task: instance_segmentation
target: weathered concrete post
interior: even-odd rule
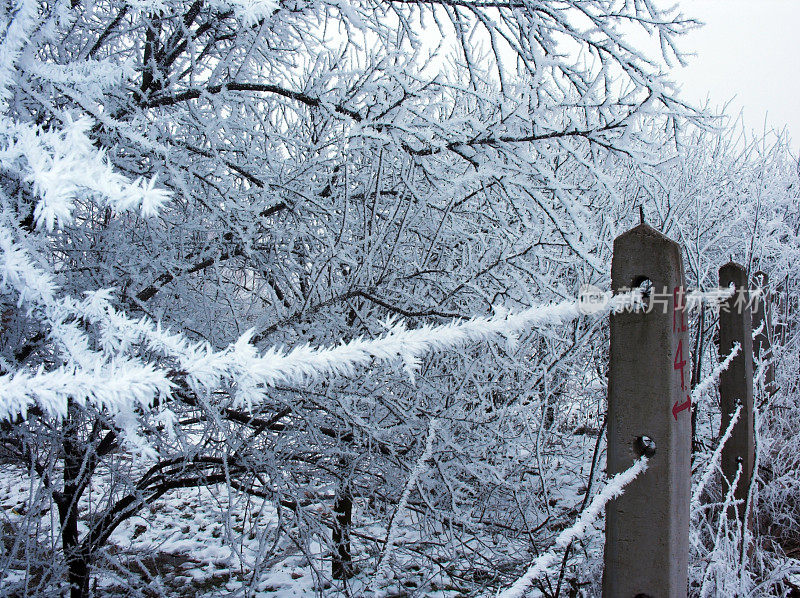
[[[758,271],[753,276],[754,282],[760,291],[759,295],[752,304],[752,326],[754,331],[762,329],[753,339],[753,351],[754,359],[767,362],[764,374],[764,388],[771,396],[776,390],[775,383],[774,366],[771,360],[772,354],[771,341],[772,337],[771,298],[768,275],[762,271]]]
[[[753,354],[752,321],[747,273],[743,266],[732,261],[719,268],[720,287],[727,288],[732,284],[736,287],[734,295],[721,304],[719,323],[719,354],[721,360],[729,355],[735,343],[740,343],[741,349],[727,369],[721,373],[719,382],[721,419],[720,436],[726,431],[739,402],[742,404],[742,411],[729,439],[723,448],[721,455],[721,469],[728,484],[732,483],[741,462],[742,474],[734,494],[736,500],[747,501],[755,456],[753,406]],[[743,519],[746,510],[744,501],[737,509],[739,518]]]
[[[609,476],[625,470],[642,454],[650,456],[648,471],[629,485],[622,496],[609,503],[606,509],[606,534],[603,596],[607,598],[633,598],[639,596],[682,598],[687,595],[688,577],[691,435],[690,364],[684,292],[685,283],[681,247],[644,223],[615,238],[612,266],[612,290],[616,293],[649,280],[653,284],[648,309],[611,315],[607,463]]]

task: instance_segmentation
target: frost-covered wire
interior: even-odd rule
[[[313,347],[307,344],[290,349],[270,348],[260,353],[251,342],[253,331],[248,331],[235,342],[221,350],[215,350],[207,343],[193,343],[181,335],[164,331],[160,325],[145,318],[134,320],[112,307],[110,290],[87,293],[83,301],[56,297],[57,289],[50,276],[39,267],[24,248],[11,239],[21,234],[0,220],[2,258],[0,286],[13,288],[19,295],[20,302],[39,309],[44,315],[52,336],[61,343],[66,354],[84,370],[94,372],[112,356],[118,356],[140,342],[178,362],[178,370],[194,390],[213,390],[226,380],[235,383],[235,402],[249,406],[260,403],[266,396],[267,388],[282,384],[300,384],[334,375],[353,376],[358,368],[379,361],[401,361],[412,382],[423,357],[433,352],[457,349],[469,343],[504,338],[513,343],[519,333],[536,328],[566,324],[586,314],[580,301],[570,300],[532,307],[515,313],[498,311],[492,316],[478,316],[441,325],[425,324],[413,330],[407,329],[403,320],[387,319],[385,334],[373,339],[358,338],[332,346]],[[615,295],[604,293],[601,309],[591,310],[594,317],[632,308],[641,297],[635,292]],[[74,315],[100,326],[102,352],[93,351],[84,333],[68,319]],[[29,393],[3,397],[9,405],[27,405],[33,396],[46,402],[53,398],[49,393],[33,393],[35,376],[26,385]],[[45,406],[48,411],[58,413],[63,409],[61,403]],[[9,391],[15,388],[6,375],[0,381]],[[76,378],[75,387],[81,390],[84,385]]]
[[[753,475],[751,482],[748,486],[748,493],[745,506],[744,521],[749,522],[754,511],[754,501],[756,494],[756,480],[759,471],[761,458],[759,454],[760,418],[760,413],[758,407],[754,405],[753,412],[753,429],[755,449],[754,452]],[[740,592],[744,594],[744,586],[747,575],[747,557],[753,537],[753,531],[750,525],[744,525],[742,531],[742,550],[740,553],[740,565],[739,570]]]
[[[698,483],[692,495],[691,504],[691,509],[693,514],[699,509],[702,493],[710,480],[719,462],[723,448],[730,437],[742,411],[742,405],[739,404],[731,419],[731,420],[717,447],[710,458]]]
[[[573,526],[562,531],[558,536],[551,550],[535,559],[525,574],[506,589],[499,592],[495,598],[522,598],[529,587],[544,571],[558,560],[558,552],[565,549],[569,544],[584,537],[593,522],[599,515],[601,511],[609,501],[620,496],[624,491],[625,487],[648,468],[648,459],[643,455],[628,469],[612,477],[603,489],[594,497],[589,505],[581,514]]]
[[[191,343],[184,336],[163,331],[159,325],[146,319],[132,320],[110,306],[110,292],[89,293],[84,301],[57,297],[57,288],[50,275],[43,271],[23,246],[13,241],[20,233],[4,222],[0,222],[0,286],[18,293],[20,306],[26,305],[29,311],[37,310],[65,355],[77,368],[62,373],[58,387],[63,391],[58,395],[52,395],[50,384],[45,384],[41,393],[36,393],[36,375],[25,379],[25,384],[12,383],[11,374],[0,376],[0,384],[9,394],[1,395],[9,408],[27,405],[35,398],[48,412],[59,413],[63,411],[63,396],[70,391],[65,378],[72,374],[75,390],[82,392],[86,385],[79,379],[80,371],[95,372],[113,355],[118,356],[135,344],[143,341],[166,356],[176,359],[189,384],[196,389],[214,389],[225,379],[237,382],[237,402],[250,405],[261,400],[267,387],[283,383],[300,383],[330,375],[352,375],[356,368],[377,361],[402,360],[411,378],[423,355],[431,352],[456,348],[468,343],[500,337],[511,339],[521,331],[539,326],[563,324],[582,316],[577,302],[571,301],[533,307],[517,313],[504,313],[436,326],[427,324],[409,331],[400,320],[391,320],[386,323],[389,332],[375,339],[358,338],[332,347],[299,346],[292,349],[271,348],[260,354],[251,342],[252,330],[226,348],[217,352],[206,343]],[[88,338],[70,319],[73,315],[101,325],[102,352],[91,350]],[[607,310],[622,309],[632,303],[627,294],[609,298]]]
[[[30,407],[36,404],[52,415],[65,416],[67,409],[67,399],[71,398],[83,403],[87,402],[114,412],[124,403],[132,401],[146,408],[156,395],[168,396],[172,385],[165,375],[149,364],[141,364],[126,359],[97,366],[90,370],[73,367],[61,367],[45,372],[40,369],[33,374],[20,371],[0,377],[0,420],[12,418],[17,415],[25,415]]]
[[[709,460],[691,499],[691,509],[694,514],[700,506],[700,500],[702,493],[714,472],[719,462],[724,445],[730,437],[743,407],[739,404],[730,422],[717,447]],[[716,366],[701,382],[696,385],[692,392],[692,403],[696,404],[704,392],[712,386],[718,379],[721,373],[728,368],[741,349],[741,345],[737,341],[725,359]]]
[[[718,364],[711,372],[696,385],[692,392],[692,403],[697,404],[703,393],[712,387],[716,382],[723,371],[727,370],[733,360],[739,353],[741,349],[741,345],[735,341],[730,352],[723,361]]]
[[[397,539],[398,528],[395,524],[399,515],[405,511],[411,492],[420,476],[428,467],[427,462],[431,459],[437,430],[439,423],[435,417],[430,420],[424,451],[417,461],[407,481],[397,506],[389,522],[386,540],[377,565],[373,583],[377,581],[383,576],[388,560],[392,553]]]
[[[441,325],[426,324],[409,331],[402,320],[390,319],[385,322],[386,334],[373,339],[358,338],[332,346],[313,347],[306,344],[288,350],[273,347],[259,354],[250,341],[254,331],[249,331],[226,349],[215,351],[208,345],[191,343],[181,336],[164,331],[160,326],[145,318],[134,321],[112,308],[108,290],[89,294],[82,303],[70,302],[69,309],[103,326],[102,340],[109,350],[145,341],[149,347],[177,360],[191,383],[211,388],[222,379],[249,380],[252,397],[244,393],[238,398],[248,403],[260,400],[258,385],[272,386],[288,383],[303,383],[332,375],[352,376],[358,367],[370,365],[376,361],[403,361],[405,369],[412,381],[423,356],[435,352],[457,349],[469,343],[504,338],[513,343],[519,333],[542,327],[564,325],[586,314],[579,301],[568,300],[557,303],[534,306],[515,313],[498,311],[492,316],[479,316],[466,320],[457,320]],[[590,316],[597,317],[627,309],[636,304],[637,293],[613,295],[606,293],[603,309],[593,312]]]
[[[561,325],[571,322],[582,315],[578,302],[569,300],[558,303],[534,306],[516,313],[499,312],[492,316],[479,316],[466,320],[457,320],[441,325],[424,324],[418,328],[409,331],[402,320],[390,319],[385,322],[386,334],[373,339],[358,338],[333,346],[314,347],[303,345],[290,349],[270,348],[259,355],[250,341],[254,331],[248,331],[237,341],[222,351],[214,351],[207,345],[190,343],[180,336],[165,332],[156,324],[144,318],[137,321],[129,320],[110,305],[108,293],[93,293],[83,304],[72,303],[71,308],[106,324],[105,343],[130,343],[146,341],[150,346],[178,359],[191,380],[206,385],[221,377],[236,377],[248,375],[261,384],[301,383],[331,375],[354,375],[356,367],[369,365],[375,361],[392,361],[400,359],[412,380],[423,356],[432,352],[456,349],[469,343],[502,338],[513,341],[519,333],[540,327]],[[625,309],[631,304],[633,293],[611,297],[610,292],[605,310],[592,315],[598,316]]]

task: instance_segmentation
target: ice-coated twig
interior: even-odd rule
[[[721,513],[722,513],[714,543],[714,549],[708,558],[709,562],[704,572],[700,595],[703,598],[711,595],[711,591],[710,582],[711,578],[710,574],[715,567],[723,532],[727,530],[727,513],[730,507],[735,504],[734,495],[739,482],[742,471],[742,464],[739,463],[736,474],[727,492]]]

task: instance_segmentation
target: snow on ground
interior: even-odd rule
[[[272,502],[228,489],[222,484],[205,488],[175,489],[116,528],[99,558],[104,560],[92,582],[104,596],[210,596],[244,595],[271,598],[343,595],[341,582],[330,580],[330,557],[314,535],[300,534],[286,509],[281,515]],[[470,590],[470,575],[473,582],[496,589],[520,574],[539,553],[546,551],[559,532],[573,524],[585,495],[598,431],[591,422],[568,422],[556,441],[522,456],[531,463],[530,492],[536,495],[542,512],[530,514],[529,527],[540,527],[533,547],[527,537],[510,537],[506,530],[493,525],[504,521],[488,521],[473,527],[474,541],[460,542],[444,522],[437,527],[410,508],[396,516],[396,542],[385,577],[375,578],[374,566],[387,534],[386,523],[396,504],[387,511],[371,507],[368,500],[356,500],[354,517],[357,527],[351,541],[357,574],[346,587],[351,595],[379,597],[421,596],[452,598]],[[56,512],[47,496],[30,492],[39,486],[38,480],[33,485],[27,471],[0,463],[0,515],[6,555],[13,552],[13,541],[35,537],[44,559],[60,553],[59,527]],[[99,471],[82,501],[80,534],[87,532],[86,520],[107,502],[111,479],[107,471]],[[599,577],[590,571],[602,558],[602,524],[572,557],[583,563],[580,579]],[[330,521],[329,487],[314,496],[303,506]],[[40,583],[34,572],[21,570],[3,566],[7,573],[1,585]],[[508,578],[479,579],[487,559],[494,559],[504,554],[503,563],[494,563]],[[590,493],[594,494],[602,484],[602,453]],[[471,570],[455,570],[452,556],[458,554],[463,562],[471,562]],[[448,555],[438,564],[421,553]],[[122,453],[116,458],[118,468],[131,465]],[[24,517],[35,504],[39,517]],[[35,520],[36,531],[21,529]],[[52,587],[64,580],[49,580]]]
[[[199,596],[248,595],[269,598],[288,598],[296,596],[342,596],[342,586],[329,579],[330,560],[319,543],[312,540],[302,548],[302,540],[280,516],[272,502],[227,490],[223,484],[207,488],[177,489],[117,527],[101,557],[105,561],[95,582],[97,590],[108,596]],[[380,543],[386,536],[385,517],[369,509],[365,501],[357,501],[355,519],[360,524],[351,542],[358,574],[347,583],[351,594],[377,597],[424,596],[447,598],[461,595],[465,589],[440,568],[420,566],[419,549],[437,542],[448,551],[452,540],[445,526],[424,532],[418,515],[411,509],[397,516],[396,546],[385,578],[376,579],[373,570]],[[558,457],[547,459],[547,504],[541,518],[550,518],[538,549],[546,549],[548,540],[573,522],[587,487],[579,481],[587,479],[595,437],[581,434],[571,438],[570,446],[561,446]],[[27,471],[0,464],[0,498],[3,538],[7,542],[24,536],[20,526],[31,519],[24,516],[37,500],[40,515],[35,535],[43,546],[41,554],[60,553],[59,528],[55,513],[45,496],[30,498],[31,481]],[[107,500],[108,474],[100,474],[82,502],[82,513],[90,513]],[[525,538],[507,542],[508,567],[521,567],[535,555]],[[26,581],[26,572],[6,567],[8,572],[2,582],[5,587]],[[484,538],[467,547],[479,559],[482,542],[498,532],[487,525]],[[304,507],[322,512],[330,506],[322,502]],[[597,554],[596,542],[587,545],[585,554]],[[80,525],[81,534],[87,530],[85,519]]]
[[[299,540],[290,534],[275,535],[280,522],[276,507],[267,501],[240,493],[229,493],[222,484],[207,488],[174,490],[152,506],[127,520],[113,533],[102,556],[105,561],[95,587],[105,596],[215,596],[244,594],[266,598],[286,598],[315,595],[341,595],[342,588],[331,583],[327,574],[330,564],[319,543],[310,541],[305,552],[291,543]],[[422,595],[443,598],[460,594],[442,576],[421,569],[398,550],[392,559],[393,564],[408,565],[402,580],[390,571],[379,586],[369,587],[372,580],[371,570],[366,570],[348,583],[352,594],[381,597]],[[21,527],[31,503],[29,499],[30,479],[27,472],[3,464],[0,468],[0,503],[2,507],[3,541],[23,537]],[[42,554],[59,552],[58,526],[54,511],[42,508],[37,536],[48,540]],[[420,543],[412,516],[399,517],[398,547]],[[354,562],[364,561],[376,555],[375,544],[353,538]],[[82,510],[105,499],[104,476],[99,476],[87,500],[82,500]],[[1,584],[7,588],[16,583],[25,584],[26,571],[7,568]],[[359,528],[366,537],[385,538],[386,528],[376,523]],[[88,528],[83,520],[78,527],[82,535]],[[311,504],[306,507],[321,509],[325,507]]]

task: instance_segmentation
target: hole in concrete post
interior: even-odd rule
[[[651,280],[645,276],[637,276],[632,282],[632,291],[638,295],[641,302],[639,311],[647,311],[652,297],[653,288],[653,284]]]
[[[637,437],[634,444],[633,448],[638,457],[644,456],[650,458],[654,456],[656,452],[656,443],[649,437],[645,435]]]

